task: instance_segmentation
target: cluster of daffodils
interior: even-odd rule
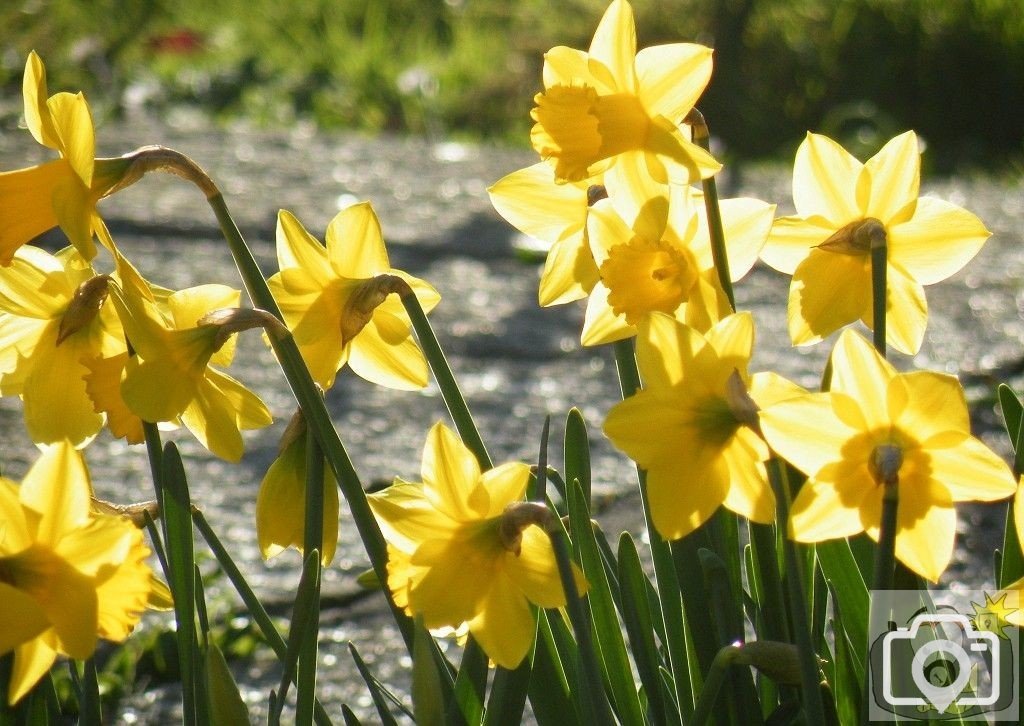
[[[311,547],[308,522],[321,528],[320,565],[331,565],[338,540],[341,487],[392,604],[430,630],[468,634],[498,667],[516,669],[532,651],[539,609],[563,608],[593,584],[557,550],[562,527],[548,503],[523,501],[533,474],[525,463],[491,464],[459,396],[450,396],[437,371],[443,362],[416,326],[441,298],[431,285],[390,266],[378,218],[367,203],[338,212],[320,242],[287,210],[277,216],[277,272],[264,281],[264,309],[241,307],[241,291],[215,282],[172,291],[146,279],[119,248],[96,209],[100,201],[153,170],[170,168],[216,199],[220,193],[195,165],[163,147],[146,147],[115,159],[96,158],[92,116],[82,94],[48,94],[43,63],[32,53],[24,77],[25,121],[33,137],[60,157],[29,169],[0,173],[0,395],[21,397],[28,434],[43,452],[20,485],[0,478],[0,655],[15,652],[8,699],[13,703],[30,691],[59,655],[88,659],[100,638],[124,640],[146,606],[166,606],[170,593],[151,571],[139,528],[93,500],[85,459],[89,444],[106,428],[110,436],[154,448],[161,428],[184,427],[213,455],[234,463],[244,455],[243,431],[268,426],[273,415],[256,394],[228,373],[239,332],[262,328],[300,401],[259,489],[255,534],[264,557]],[[887,345],[906,355],[920,350],[928,316],[923,288],[961,270],[990,235],[977,217],[949,203],[919,195],[920,150],[914,132],[902,133],[864,164],[826,137],[809,133],[797,153],[792,185],[796,216],[775,219],[775,205],[749,198],[718,200],[713,177],[722,167],[707,150],[708,130],[695,106],[712,74],[712,51],[687,42],[637,49],[632,8],[623,0],[613,0],[586,51],[557,46],[546,54],[530,140],[541,161],[505,177],[489,190],[495,207],[513,226],[550,246],[538,289],[542,307],[586,299],[582,345],[616,344],[623,361],[634,356],[641,385],[606,414],[604,435],[638,464],[652,525],[662,540],[686,539],[723,508],[751,522],[776,525],[793,540],[810,543],[865,533],[923,578],[936,582],[953,556],[956,502],[1006,500],[1018,490],[1009,466],[971,434],[965,396],[955,377],[926,371],[901,373],[886,358]],[[330,444],[319,394],[333,386],[345,367],[369,382],[397,390],[422,389],[433,369],[460,434],[439,422],[427,433],[419,482],[401,481],[367,497]],[[787,326],[794,346],[817,344],[839,330],[822,391],[808,392],[775,373],[749,371],[756,336],[754,315],[737,309],[732,288],[759,260],[791,277]],[[55,255],[29,244],[32,238],[58,225],[72,244]],[[874,346],[846,325],[859,321],[875,332]],[[792,469],[806,475],[792,491],[783,473]],[[1017,501],[1017,526],[1024,541],[1024,503]]]
[[[540,305],[554,305],[588,297],[581,343],[594,345],[633,338],[643,389],[609,411],[603,432],[645,471],[652,522],[664,539],[679,539],[699,528],[721,506],[754,522],[769,523],[776,519],[776,503],[765,465],[774,456],[782,457],[809,477],[793,503],[787,531],[798,541],[813,542],[865,532],[877,541],[887,481],[899,488],[895,555],[918,574],[936,581],[952,557],[956,501],[1006,499],[1017,489],[1008,466],[970,433],[966,403],[956,378],[928,372],[900,374],[856,332],[844,330],[831,357],[831,390],[811,394],[772,372],[748,373],[755,335],[752,315],[733,310],[728,289],[760,260],[791,277],[788,322],[793,345],[812,345],[856,320],[873,330],[872,247],[883,247],[886,269],[886,342],[901,353],[916,354],[923,338],[928,312],[922,286],[943,280],[965,266],[990,234],[974,215],[945,201],[919,196],[920,151],[913,131],[896,137],[864,164],[827,137],[809,133],[797,152],[792,186],[797,215],[773,219],[775,206],[752,199],[721,200],[719,232],[710,221],[703,193],[690,184],[717,173],[719,166],[686,132],[692,109],[711,76],[711,49],[691,44],[661,45],[636,52],[634,23],[629,3],[615,0],[604,15],[587,52],[558,47],[544,55],[544,92],[537,94],[531,142],[544,161],[500,179],[489,191],[495,208],[520,231],[551,245],[540,283]],[[723,247],[713,254],[714,234]]]

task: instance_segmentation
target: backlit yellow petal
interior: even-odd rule
[[[869,428],[885,426],[891,423],[887,399],[889,382],[896,374],[895,369],[865,339],[855,332],[847,330],[840,335],[832,354],[832,364],[833,368],[831,390],[848,395],[858,403]]]
[[[864,210],[860,208],[857,198],[857,181],[863,165],[838,144],[825,136],[809,133],[797,151],[793,179],[793,198],[798,214],[804,217],[819,215],[828,220],[835,229],[864,216]]]
[[[34,50],[29,53],[26,63],[23,79],[24,113],[27,128],[39,144],[58,151],[60,145],[60,141],[47,105],[48,92],[45,65]]]
[[[53,209],[52,198],[57,185],[73,173],[67,162],[62,159],[24,169],[0,173],[0,264],[7,265],[19,247],[46,231],[57,226],[58,221]]]
[[[854,479],[846,478],[836,481],[818,481],[811,477],[801,488],[792,505],[789,529],[791,538],[803,542],[815,542],[854,535],[865,530],[861,517],[860,506],[865,492],[864,485],[874,483],[862,477]]]
[[[766,446],[750,428],[740,427],[723,449],[722,455],[728,467],[729,477],[729,484],[723,503],[726,508],[752,521],[763,523],[771,523],[775,515],[775,498],[768,484],[766,472],[762,461],[767,455]]]
[[[691,327],[683,325],[673,318],[662,314],[653,314],[642,321],[638,327],[636,350],[637,361],[645,389],[669,387],[678,383],[683,379],[684,373],[698,354],[707,344],[707,340]]]
[[[539,286],[538,300],[541,307],[565,303],[583,298],[591,291],[599,279],[599,272],[583,230],[572,236],[554,243],[548,253]]]
[[[481,606],[480,611],[469,623],[470,632],[479,643],[490,659],[503,668],[514,669],[522,662],[532,646],[535,628],[534,616],[525,597],[513,584],[504,572],[496,577]]]
[[[896,376],[889,384],[888,399],[889,416],[891,421],[905,431],[912,432],[926,447],[930,438],[949,432],[960,432],[966,436],[970,435],[970,423],[966,401],[960,383],[954,376],[928,371],[914,371]]]
[[[279,210],[277,224],[277,254],[279,266],[282,270],[290,268],[299,268],[315,280],[319,287],[325,286],[329,278],[329,266],[326,248],[308,233],[296,217],[288,210]]]
[[[488,190],[491,202],[497,212],[507,221],[526,235],[550,243],[581,233],[586,223],[587,215],[587,186],[586,182],[555,184],[554,171],[549,163],[541,162],[505,176]]]
[[[927,303],[922,286],[910,276],[893,259],[888,265],[886,307],[887,305],[887,342],[900,352],[910,355],[916,354],[922,344],[927,323]],[[864,319],[869,328],[874,329],[873,315],[867,314]]]
[[[86,389],[85,377],[89,371],[80,361],[90,356],[94,347],[85,330],[72,335],[57,346],[55,325],[52,335],[47,337],[35,351],[33,371],[26,379],[24,394],[26,427],[33,442],[40,444],[49,444],[67,440],[79,447],[86,446],[99,431],[104,421],[103,416],[95,411]]]
[[[634,61],[636,53],[636,33],[632,7],[624,0],[614,0],[604,14],[595,32],[589,48],[589,55],[604,65],[610,72],[619,90],[631,93],[635,92],[636,80],[634,70]]]
[[[8,701],[13,704],[22,698],[50,669],[56,659],[57,652],[48,641],[52,641],[54,637],[45,638],[45,634],[19,646],[15,652],[14,666],[12,671],[8,694]]]
[[[425,387],[428,381],[428,369],[425,357],[410,333],[399,342],[389,342],[382,333],[387,329],[381,327],[381,321],[376,315],[350,343],[349,358],[348,362],[354,373],[369,381],[398,390],[415,390]]]
[[[453,430],[438,422],[430,429],[423,453],[421,473],[424,484],[425,495],[436,508],[458,521],[468,521],[476,516],[469,508],[468,499],[481,475],[480,464]]]
[[[837,230],[823,217],[804,218],[791,216],[775,219],[766,242],[760,253],[760,258],[768,265],[777,270],[786,274],[793,274],[799,264],[811,253],[813,248],[825,241]]]
[[[0,629],[0,653],[6,654],[18,646],[33,639],[50,627],[50,623],[34,598],[24,592],[24,591],[0,581],[0,622],[4,622],[4,627]]]
[[[88,520],[89,502],[92,492],[89,476],[82,455],[71,446],[63,443],[47,447],[25,475],[21,487],[21,500],[23,504],[41,515],[34,537],[37,541],[49,545],[56,545],[67,532],[85,525]]]
[[[969,437],[957,446],[950,448],[931,448],[927,451],[932,467],[931,475],[948,490],[954,501],[993,501],[1007,498],[1014,494],[1017,487],[1011,471],[1005,461],[997,455],[977,438]]]
[[[839,254],[816,249],[795,269],[789,295],[788,324],[791,339],[795,345],[805,345],[817,342],[842,327],[863,317],[871,306],[870,257]]]
[[[919,284],[928,285],[944,280],[962,269],[980,250],[985,241],[991,234],[974,214],[948,202],[930,197],[922,197],[918,201],[914,216],[910,220],[888,227],[889,257],[899,262]]]
[[[97,254],[93,240],[93,218],[95,205],[89,190],[77,176],[66,176],[55,185],[52,195],[52,205],[54,214],[61,228],[72,243],[86,259],[92,260]]]
[[[813,476],[830,463],[835,461],[845,442],[858,432],[838,418],[833,409],[832,393],[820,393],[789,399],[761,410],[759,417],[762,430],[770,446],[784,458],[809,475]]]
[[[521,549],[519,554],[506,553],[505,558],[508,575],[522,593],[533,603],[543,608],[565,607],[566,601],[549,535],[536,526],[531,526],[522,531]],[[574,573],[578,589],[581,594],[586,591],[586,580],[574,564]]]
[[[615,93],[614,81],[603,65],[599,63],[592,64],[601,70],[601,78],[592,75],[590,57],[586,52],[562,46],[556,46],[545,53],[542,72],[543,84],[547,90],[556,86],[591,86],[603,93]]]
[[[581,334],[581,343],[585,346],[599,345],[624,339],[635,335],[636,328],[628,324],[623,316],[616,315],[608,301],[609,290],[604,284],[597,282],[588,299],[584,322]]]
[[[508,462],[484,472],[481,476],[480,485],[475,489],[486,492],[486,501],[479,504],[472,500],[473,507],[479,517],[484,518],[497,517],[502,513],[506,506],[523,498],[530,476],[530,467],[520,462]]]
[[[175,291],[168,297],[166,305],[175,328],[184,329],[196,327],[199,321],[208,313],[218,309],[238,307],[241,302],[240,291],[226,285],[214,284],[206,284]],[[232,335],[210,360],[212,365],[229,366],[232,360],[236,343],[236,337]]]
[[[95,140],[93,124],[90,110],[83,94],[74,94],[63,92],[51,96],[47,102],[60,143],[61,154],[67,159],[85,188],[91,187],[93,180],[93,172],[95,155]]]
[[[644,48],[637,53],[635,61],[639,95],[651,115],[660,115],[675,123],[681,123],[689,111],[696,103],[711,77],[712,69],[712,50],[702,45],[690,43],[675,43]]]
[[[864,216],[875,218],[887,225],[904,221],[913,214],[919,191],[920,154],[916,134],[911,130],[892,139],[874,156],[864,164],[871,176],[871,195]]]
[[[692,433],[687,415],[679,404],[679,398],[668,392],[644,389],[612,407],[604,423],[603,431],[616,447],[623,451],[643,468],[652,469],[659,466],[670,467],[672,462],[680,458],[680,453],[673,440]]]
[[[329,261],[335,274],[341,277],[353,279],[367,279],[390,271],[390,265],[384,243],[379,220],[368,201],[352,205],[339,212],[330,223],[326,231],[326,243]]]
[[[84,364],[88,371],[84,378],[87,393],[96,411],[106,414],[107,425],[115,438],[125,438],[128,443],[143,443],[144,435],[141,419],[128,408],[121,395],[121,383],[125,365],[128,359],[128,352],[107,358],[94,357],[86,359]]]
[[[897,529],[895,553],[897,558],[912,570],[931,581],[936,582],[949,563],[953,553],[956,528],[956,513],[946,494],[943,502],[941,486],[930,485],[923,492],[901,485],[899,506],[897,512]],[[870,536],[877,540],[877,528],[866,529]]]
[[[649,470],[647,481],[649,505],[653,522],[660,535],[666,539],[677,539],[687,535],[707,520],[722,504],[727,494],[729,483],[729,469],[716,448],[703,446],[696,442],[695,446],[681,447],[678,465],[657,465]]]
[[[772,226],[775,206],[752,198],[721,199],[720,205],[731,279],[736,282],[746,275],[757,260],[765,244]],[[699,219],[700,223],[699,240],[709,240],[707,229],[706,215],[700,214]]]

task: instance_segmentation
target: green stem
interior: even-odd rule
[[[315,594],[310,603],[309,621],[299,655],[296,703],[296,724],[312,724],[315,695],[320,605],[320,574],[318,570],[315,578]],[[323,552],[323,512],[324,462],[322,451],[315,436],[306,436],[306,475],[304,533],[304,553]],[[319,570],[323,566],[319,557],[314,566]]]
[[[434,376],[453,421],[464,443],[474,453],[483,471],[493,467],[491,460],[464,398],[430,324],[419,301],[412,290],[408,289],[400,298],[408,314],[422,349]]]
[[[730,304],[731,310],[736,311],[736,305],[720,208],[716,181],[713,176],[702,180],[702,185],[713,260],[721,286]],[[685,121],[692,129],[693,141],[706,150],[710,152],[710,134],[705,118],[699,110],[692,108]]]
[[[878,232],[871,235],[870,251],[871,257],[872,300],[873,320],[873,342],[876,349],[884,358],[886,354],[886,344],[887,328],[886,321],[887,309],[886,305],[887,289],[887,241],[884,229],[879,225]]]
[[[713,660],[699,697],[695,706],[692,717],[688,723],[692,726],[704,726],[712,715],[717,698],[733,663],[741,652],[739,647],[730,645],[720,649]]]
[[[263,606],[257,595],[253,591],[200,510],[193,510],[193,522],[215,556],[221,568],[239,594],[249,613],[262,632],[264,637],[279,660],[285,659],[287,649],[287,644]],[[330,725],[331,721],[321,703],[315,699],[314,704],[314,721],[322,726]]]
[[[786,574],[784,579],[789,600],[790,613],[796,644],[800,655],[801,689],[808,723],[825,723],[824,708],[819,685],[820,673],[813,645],[807,609],[807,597],[801,560],[794,541],[786,536],[783,541]],[[768,475],[776,497],[776,514],[780,529],[787,526],[791,502],[790,488],[785,463],[774,456],[767,463]]]
[[[876,551],[872,589],[877,591],[893,589],[895,558],[894,552],[897,526],[898,500],[898,483],[885,483],[884,488],[882,511],[878,543]]]

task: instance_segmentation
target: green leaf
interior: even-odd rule
[[[455,682],[453,699],[450,703],[446,715],[446,722],[455,726],[463,723],[472,725],[480,722],[483,712],[486,684],[488,673],[488,658],[471,633],[467,640]]]
[[[655,629],[648,596],[649,582],[645,574],[632,537],[625,532],[620,536],[618,551],[618,571],[622,604],[620,612],[628,635],[638,673],[647,697],[647,713],[649,722],[656,724],[680,724],[679,713],[665,701],[660,671],[662,664],[654,638]]]
[[[815,545],[818,563],[841,610],[843,627],[848,636],[855,664],[860,672],[864,671],[867,661],[868,622],[869,618],[869,596],[865,583],[846,539],[840,538],[821,542]]]
[[[532,655],[524,659],[520,666],[512,670],[496,667],[485,712],[484,725],[489,726],[500,726],[504,724],[521,723],[531,680],[532,664],[536,656]],[[534,649],[541,646],[535,636]]]
[[[388,705],[390,695],[372,674],[364,661],[359,654],[354,644],[350,642],[348,647],[358,670],[369,690],[380,720],[381,726],[397,726],[397,722]],[[410,719],[414,716],[409,713]]]
[[[571,634],[559,610],[542,611],[538,613],[537,642],[534,653],[534,661],[530,679],[529,698],[532,710],[540,726],[582,726],[583,722],[578,699],[573,698],[570,684],[578,683],[578,654]]]
[[[412,689],[413,710],[417,724],[442,724],[444,719],[444,705],[440,678],[430,645],[431,636],[423,626],[422,619],[418,617],[415,624],[414,635]]]
[[[342,715],[346,726],[362,726],[360,721],[346,704],[342,704]]]
[[[590,585],[588,596],[593,623],[595,642],[609,687],[619,721],[626,724],[643,724],[643,714],[638,698],[630,664],[603,560],[595,538],[594,528],[582,489],[576,480],[569,483],[569,502],[570,524],[574,542],[579,550],[582,568]]]
[[[1024,471],[1024,446],[1022,446],[1022,428],[1021,423],[1024,416],[1024,406],[1010,387],[1005,384],[999,384],[997,392],[1005,427],[1015,454],[1013,469],[1015,476],[1019,477]]]
[[[206,664],[207,690],[209,695],[211,723],[228,726],[247,726],[250,722],[248,710],[243,700],[223,654],[219,647],[214,643],[210,643],[206,650]]]
[[[833,610],[834,656],[834,678],[831,684],[836,708],[840,723],[860,724],[860,708],[863,697],[864,682],[861,676],[865,671],[858,665],[845,625],[842,609],[841,600],[832,583],[828,581],[828,588],[832,595]]]
[[[283,659],[283,671],[277,692],[277,711],[270,715],[279,718],[286,699],[289,685],[296,679],[299,658],[311,624],[314,620],[318,607],[321,571],[319,550],[314,549],[307,553],[297,590],[288,635],[286,653]]]
[[[572,408],[569,412],[566,421],[564,443],[564,461],[565,479],[569,482],[575,480],[579,481],[586,502],[591,502],[591,465],[589,440],[585,421],[581,412],[576,408]]]

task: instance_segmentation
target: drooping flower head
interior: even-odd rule
[[[271,415],[262,401],[235,379],[213,367],[229,365],[234,354],[231,333],[260,324],[266,314],[238,309],[239,292],[223,285],[203,285],[168,294],[164,306],[159,305],[153,290],[132,265],[118,254],[116,281],[111,286],[111,296],[134,354],[125,361],[120,393],[128,408],[143,420],[151,422],[182,422],[209,451],[229,461],[239,461],[244,447],[239,430],[263,427],[272,423]],[[93,381],[93,385],[108,391],[108,387]],[[111,366],[110,374],[118,373],[115,366]]]
[[[392,486],[368,497],[388,544],[388,586],[397,605],[413,616],[422,616],[426,629],[457,628],[464,623],[491,660],[504,668],[516,668],[528,652],[536,629],[530,603],[546,608],[565,606],[566,601],[548,535],[538,526],[538,505],[521,502],[530,474],[527,464],[507,463],[482,473],[475,457],[450,429],[439,422],[430,430],[423,455],[421,484],[396,480]],[[581,573],[576,573],[581,592],[586,587]]]
[[[266,560],[290,547],[296,548],[300,553],[304,552],[305,513],[307,490],[307,445],[309,433],[300,409],[293,418],[282,437],[278,456],[271,465],[261,483],[256,505],[256,521],[257,537],[262,555]],[[329,467],[325,467],[322,484],[323,496],[323,541],[320,550],[323,567],[329,566],[336,551],[339,520],[339,501],[338,486]]]
[[[123,641],[138,621],[151,593],[152,573],[145,560],[149,554],[139,529],[121,517],[94,513],[90,509],[91,485],[82,455],[67,442],[47,447],[20,484],[0,477],[0,608],[0,655],[14,650],[14,665],[8,695],[10,704],[20,699],[47,672],[58,654],[82,660],[92,656],[99,638]]]
[[[639,324],[636,352],[644,389],[613,407],[605,420],[604,434],[647,472],[647,488],[653,524],[664,539],[680,539],[701,525],[721,506],[754,521],[768,523],[774,516],[774,496],[767,482],[764,464],[770,452],[757,431],[757,408],[803,391],[774,373],[747,374],[754,338],[753,320],[748,312],[726,316],[704,335],[664,314],[651,315]]]
[[[326,231],[326,247],[311,236],[291,213],[282,210],[278,216],[277,249],[280,271],[267,281],[315,381],[325,389],[332,387],[336,374],[346,363],[361,377],[383,386],[412,391],[427,384],[427,364],[422,352],[412,337],[410,321],[402,303],[393,293],[397,277],[411,288],[426,313],[434,307],[441,297],[428,283],[391,268],[377,217],[368,202],[344,208],[331,222]]]
[[[790,535],[800,542],[814,542],[866,532],[873,540],[878,538],[886,482],[899,487],[895,555],[912,570],[935,582],[952,557],[956,527],[954,501],[992,501],[1012,496],[1016,487],[1008,465],[970,433],[968,410],[960,384],[953,376],[925,371],[899,373],[856,332],[843,331],[832,354],[832,379],[830,392],[809,394],[764,408],[759,417],[763,433],[773,449],[809,476],[791,506]]]
[[[61,158],[41,165],[0,174],[0,264],[9,264],[16,248],[58,224],[85,260],[91,260],[95,255],[93,236],[97,220],[96,204],[122,181],[131,164],[131,158],[95,160],[95,137],[91,112],[83,94],[58,93],[48,97],[45,69],[37,53],[32,52],[27,59],[23,83],[25,120],[30,132],[39,143],[58,152]]]
[[[649,175],[662,184],[673,182],[686,183],[711,176],[722,167],[711,155],[691,142],[678,127],[706,87],[712,71],[711,50],[703,45],[682,43],[653,46],[637,52],[634,18],[631,6],[624,0],[614,0],[601,20],[587,52],[560,46],[546,52],[543,73],[544,91],[536,95],[531,140],[541,157],[555,162],[555,177],[564,181],[581,181],[620,163],[630,168],[627,174]]]
[[[20,395],[24,402],[25,419],[30,438],[37,444],[48,444],[68,440],[76,446],[85,446],[103,426],[105,416],[96,412],[86,389],[87,361],[115,356],[125,351],[124,335],[114,309],[107,299],[109,277],[97,274],[74,247],[68,247],[54,256],[40,249],[27,245],[18,249],[11,264],[0,270],[0,338],[6,346],[0,351],[0,391],[4,395]]]
[[[798,215],[777,219],[761,257],[768,265],[793,276],[789,299],[789,332],[795,345],[815,343],[844,325],[860,320],[873,329],[870,244],[884,241],[887,246],[887,342],[902,353],[913,354],[919,351],[927,321],[927,304],[922,286],[938,282],[956,273],[977,254],[990,234],[976,216],[953,204],[931,197],[919,197],[920,155],[916,135],[911,131],[894,138],[863,165],[829,137],[809,133],[797,152],[793,180],[793,196]]]

